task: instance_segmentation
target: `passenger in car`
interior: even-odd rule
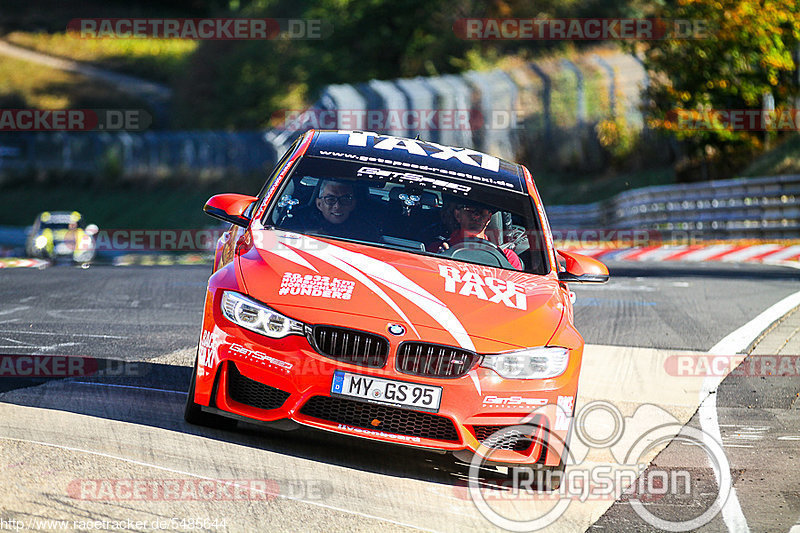
[[[305,212],[300,211],[285,224],[283,228],[302,232],[306,231],[329,236],[376,242],[380,240],[380,233],[374,224],[365,217],[360,211],[357,197],[353,185],[345,181],[326,179],[320,184],[318,195],[314,202],[316,209],[310,209]]]
[[[475,238],[484,239],[490,242],[486,234],[486,230],[493,213],[487,206],[469,202],[456,203],[445,207],[445,215],[451,217],[450,224],[455,227],[446,240],[441,240],[436,244],[428,247],[428,251],[442,252],[448,249],[453,245],[463,241],[468,238]],[[520,258],[513,250],[506,248],[500,249],[515,269],[521,270],[523,266]]]

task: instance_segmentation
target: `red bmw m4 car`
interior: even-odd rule
[[[208,283],[201,336],[185,412],[187,422],[212,426],[236,419],[257,422],[293,421],[299,424],[346,435],[455,453],[466,460],[477,453],[497,464],[563,469],[585,343],[573,324],[573,311],[568,282],[606,282],[609,270],[594,259],[554,249],[551,232],[530,172],[524,167],[474,150],[359,131],[311,131],[300,137],[278,163],[257,197],[226,193],[210,198],[204,211],[233,225],[217,243],[213,271]],[[523,423],[533,429],[501,440],[491,439],[498,430]]]

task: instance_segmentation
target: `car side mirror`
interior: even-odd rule
[[[559,281],[566,282],[595,283],[604,283],[608,281],[609,277],[609,272],[606,266],[596,259],[577,253],[557,250],[558,255],[562,257],[565,261],[566,270],[558,273]]]
[[[241,227],[247,227],[250,222],[250,218],[244,214],[248,207],[259,199],[256,197],[232,193],[226,193],[213,196],[207,201],[203,209],[206,214]]]

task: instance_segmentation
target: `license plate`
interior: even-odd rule
[[[418,384],[355,374],[338,370],[334,372],[331,395],[348,397],[370,402],[433,412],[437,412],[440,406],[442,387]]]

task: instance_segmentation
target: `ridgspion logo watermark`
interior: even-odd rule
[[[574,502],[626,500],[637,515],[650,526],[667,531],[690,531],[709,523],[721,510],[730,493],[732,485],[730,466],[721,444],[699,429],[683,424],[660,406],[641,404],[631,416],[625,416],[618,407],[608,401],[593,401],[580,408],[573,417],[561,409],[561,415],[569,417],[573,425],[572,438],[566,447],[555,432],[533,421],[542,420],[550,406],[542,406],[524,418],[521,424],[504,427],[485,439],[470,463],[467,487],[455,487],[457,497],[469,498],[484,517],[497,527],[517,532],[542,530],[558,521]],[[522,435],[543,447],[564,448],[561,458],[564,468],[529,465],[500,464],[508,470],[502,473],[491,459],[496,453],[511,449]],[[670,443],[684,444],[702,460],[704,455],[720,482],[713,486],[699,481],[696,473],[684,468],[649,465],[652,458]],[[690,518],[660,515],[658,506],[651,505],[663,500],[671,505],[704,503]],[[611,456],[611,460],[600,462],[588,458],[591,451],[603,450],[603,457]]]

